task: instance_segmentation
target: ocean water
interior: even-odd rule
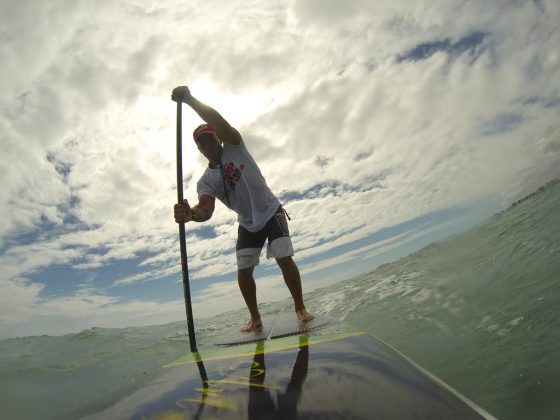
[[[385,341],[480,405],[499,419],[552,419],[560,417],[560,184],[556,181],[543,190],[466,232],[431,245],[415,253],[363,275],[307,294],[306,302],[310,310],[341,320]],[[159,326],[118,329],[92,328],[77,334],[55,337],[44,336],[0,340],[0,400],[3,419],[53,419],[74,418],[94,407],[99,407],[130,392],[155,376],[161,366],[183,355],[189,349],[184,322]],[[199,347],[245,320],[245,310],[196,321]],[[291,300],[261,305],[263,316],[290,310]]]

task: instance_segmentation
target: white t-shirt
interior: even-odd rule
[[[207,195],[217,198],[229,208],[228,201],[224,192],[224,178],[231,207],[238,215],[238,223],[249,231],[254,232],[260,231],[273,216],[281,203],[270,190],[259,168],[242,141],[240,145],[223,144],[223,150],[221,159],[222,168],[215,169],[208,167],[197,184],[198,196]]]

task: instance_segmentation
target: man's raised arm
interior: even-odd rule
[[[192,95],[188,87],[184,86],[179,86],[174,89],[172,93],[172,100],[177,102],[182,101],[191,107],[205,122],[210,124],[215,127],[217,135],[221,141],[228,144],[239,145],[242,139],[240,133],[225,120],[217,110],[201,102]]]

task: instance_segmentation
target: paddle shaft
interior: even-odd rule
[[[190,287],[188,269],[185,226],[185,222],[179,222],[179,228],[180,246],[183,287],[186,310],[188,334],[191,352],[196,352],[197,349],[192,310]],[[179,100],[177,103],[177,185],[178,203],[183,204],[183,184],[182,161],[182,104]]]

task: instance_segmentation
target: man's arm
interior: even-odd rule
[[[199,197],[199,203],[191,208],[186,200],[181,204],[175,204],[174,209],[174,216],[177,223],[183,222],[185,223],[191,221],[200,222],[204,222],[208,220],[212,217],[215,207],[215,198],[208,195],[203,195]]]
[[[216,130],[217,135],[221,141],[228,144],[237,145],[241,143],[242,138],[239,132],[233,127],[222,117],[220,113],[213,108],[201,102],[192,95],[188,87],[184,86],[179,86],[172,91],[172,99],[175,101],[181,101],[189,105],[205,122],[214,126]]]

